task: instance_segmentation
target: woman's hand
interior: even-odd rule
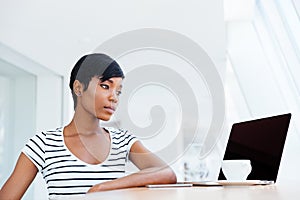
[[[104,184],[101,183],[99,184],[97,184],[90,188],[87,193],[97,192],[104,191],[106,190],[102,190],[101,184],[102,185]]]

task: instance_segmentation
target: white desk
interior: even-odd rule
[[[266,186],[228,186],[224,187],[220,186],[208,187],[193,187],[171,188],[154,188],[150,189],[142,187],[140,188],[134,188],[118,190],[88,194],[83,197],[79,198],[74,198],[80,200],[100,200],[105,199],[114,200],[118,199],[127,200],[158,200],[162,199],[181,200],[185,199],[189,200],[198,199],[196,200],[202,199],[203,200],[207,199],[220,200],[262,200],[285,200],[298,199],[300,196],[300,190],[299,186],[300,182],[296,183],[270,185]]]

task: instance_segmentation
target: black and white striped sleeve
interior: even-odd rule
[[[125,136],[126,134],[125,141],[127,144],[127,149],[128,153],[129,153],[132,146],[137,140],[138,142],[138,140],[135,135],[132,134],[128,132],[127,133],[126,131]]]
[[[46,134],[42,132],[37,134],[31,138],[29,140],[22,150],[22,151],[35,165],[38,169],[39,171],[43,168],[45,161],[45,140]]]
[[[124,142],[126,145],[126,149],[127,153],[126,154],[126,161],[130,160],[129,159],[129,155],[132,145],[137,141],[139,140],[136,138],[137,137],[127,131],[125,131],[124,134]]]

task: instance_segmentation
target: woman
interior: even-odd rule
[[[82,195],[88,192],[95,192],[132,187],[143,186],[147,184],[170,183],[176,183],[176,176],[170,167],[143,146],[141,142],[125,130],[113,128],[101,127],[100,120],[106,121],[110,119],[117,107],[122,88],[122,83],[124,76],[122,71],[117,62],[105,54],[90,54],[82,57],[75,65],[72,71],[69,85],[73,96],[75,112],[72,121],[65,127],[39,133],[32,137],[22,150],[13,172],[0,191],[0,199],[20,199],[23,195],[35,177],[39,170],[46,182],[49,196],[51,198]],[[125,164],[129,158],[141,171],[125,176]]]

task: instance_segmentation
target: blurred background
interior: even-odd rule
[[[177,152],[177,157],[168,162],[176,172],[179,180],[186,180],[185,164],[192,160],[200,163],[201,173],[199,180],[215,180],[217,176],[232,123],[291,112],[292,118],[281,164],[278,181],[282,182],[300,178],[299,172],[300,164],[298,157],[300,153],[300,34],[300,0],[214,0],[166,1],[152,0],[102,1],[96,0],[74,1],[0,0],[0,167],[0,186],[4,183],[10,174],[22,147],[36,132],[63,126],[71,120],[73,112],[73,103],[68,86],[70,70],[82,55],[96,51],[99,46],[113,37],[126,32],[146,28],[169,30],[183,35],[202,47],[214,65],[223,84],[226,110],[223,129],[214,136],[215,144],[204,158],[195,159],[207,139],[212,136],[207,134],[209,126],[213,123],[213,106],[209,90],[205,84],[205,78],[193,77],[194,72],[176,56],[164,51],[151,51],[145,50],[132,53],[117,59],[126,73],[147,64],[152,64],[168,66],[181,74],[194,93],[197,104],[199,123],[195,131],[188,122],[193,119],[181,119],[182,106],[175,94],[157,84],[147,87],[141,87],[135,91],[123,91],[131,94],[128,109],[130,120],[138,127],[150,126],[155,116],[151,114],[151,109],[158,105],[163,109],[165,124],[158,133],[143,138],[143,133],[132,133],[138,135],[148,148],[155,152],[166,148],[170,153]],[[23,199],[47,199],[45,184],[39,174]],[[126,122],[119,118],[114,118],[107,125],[117,125],[126,129]],[[176,138],[176,148],[168,149],[168,144]],[[163,153],[162,158],[167,159],[169,153]]]

